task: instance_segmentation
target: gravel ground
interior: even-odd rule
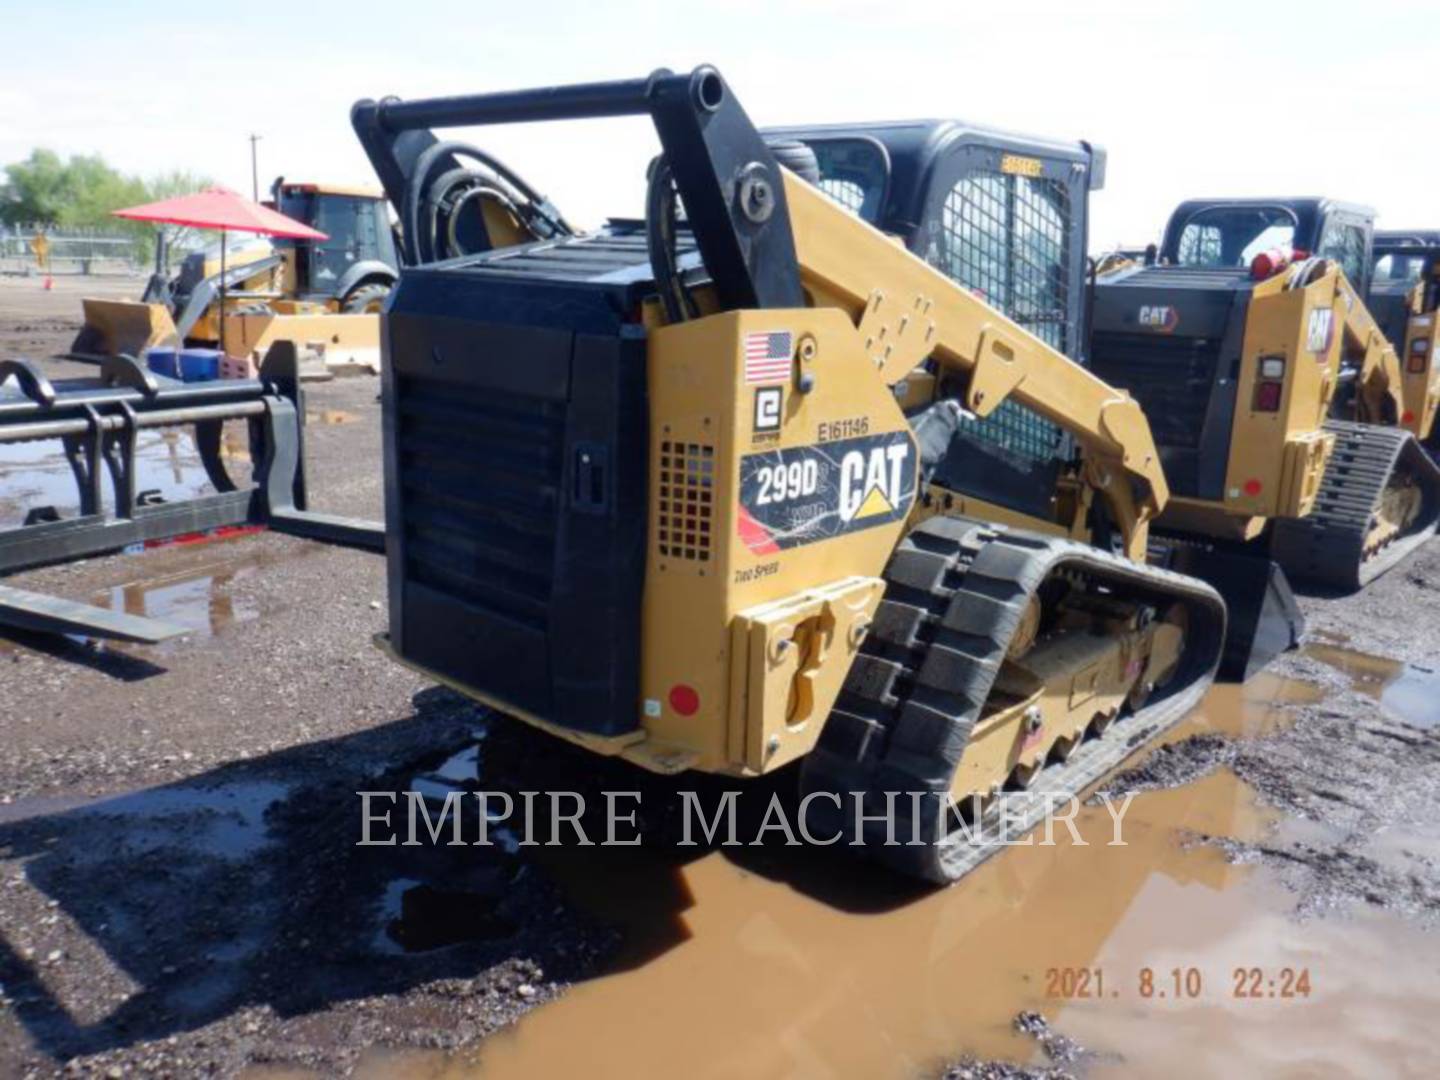
[[[1091,1066],[1106,1060],[1082,1046],[1075,1040],[1056,1030],[1042,1014],[1023,1010],[1012,1019],[1015,1030],[1034,1039],[1038,1049],[1047,1063],[1043,1065],[1023,1065],[1007,1062],[962,1059],[947,1067],[942,1074],[942,1080],[1075,1080]]]

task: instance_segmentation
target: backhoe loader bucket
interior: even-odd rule
[[[86,298],[82,300],[84,324],[71,345],[70,354],[83,357],[128,356],[143,357],[147,349],[175,338],[176,328],[170,312],[164,304],[133,301]]]
[[[1278,564],[1262,556],[1199,546],[1180,546],[1170,551],[1169,569],[1204,580],[1224,597],[1229,615],[1219,675],[1222,680],[1242,682],[1268,665],[1276,656],[1300,645],[1306,624],[1285,573]]]

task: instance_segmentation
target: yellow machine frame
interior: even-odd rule
[[[649,330],[651,508],[642,623],[641,728],[618,738],[586,734],[492,700],[495,705],[558,737],[666,773],[690,769],[752,776],[791,762],[813,748],[883,594],[882,570],[909,525],[942,509],[918,491],[918,451],[903,410],[935,397],[938,381],[923,360],[967,377],[962,405],[981,417],[1011,398],[1072,433],[1083,450],[1082,472],[1059,497],[1055,521],[1016,520],[1052,533],[1079,535],[1089,487],[1105,500],[1129,558],[1144,562],[1150,521],[1164,508],[1169,494],[1149,427],[1138,405],[789,172],[782,174],[802,283],[813,307],[716,313]],[[1127,689],[1175,662],[1181,634],[1162,627],[1116,634],[1074,673],[1067,666],[1064,690],[1048,689],[1041,659],[1015,709],[976,733],[1004,729],[955,781],[984,790],[1006,774],[1017,751],[1039,763],[1055,738],[1076,738],[1094,716],[1118,713]],[[795,559],[748,535],[737,488],[748,457],[783,465],[787,449],[833,450],[842,484],[851,483],[834,536]],[[772,418],[744,374],[747,342],[778,333],[794,343],[794,369]],[[1059,721],[1045,745],[1011,746],[1024,709]],[[488,700],[476,687],[456,686],[471,697]],[[697,722],[720,711],[726,723]]]

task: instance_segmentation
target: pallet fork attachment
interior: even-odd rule
[[[384,532],[382,525],[308,511],[304,455],[304,407],[294,343],[277,343],[266,356],[259,378],[186,384],[154,374],[129,355],[105,357],[98,377],[50,381],[30,360],[0,361],[0,461],[5,445],[59,439],[78,488],[78,514],[63,518],[51,508],[32,508],[24,524],[0,530],[0,574],[96,555],[184,535],[249,525],[383,552]],[[79,633],[122,641],[159,641],[183,631],[175,626],[5,587],[0,599],[0,624],[33,631]],[[178,502],[149,503],[138,489],[137,453],[139,433],[146,429],[192,427],[199,457],[214,493]],[[230,474],[221,451],[222,427],[228,419],[248,422],[253,473],[250,484],[239,484]]]

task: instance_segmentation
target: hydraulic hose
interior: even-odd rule
[[[661,155],[652,161],[647,189],[645,218],[647,252],[658,293],[664,306],[667,322],[673,324],[698,315],[698,308],[683,284],[678,269],[676,233],[677,199],[670,167],[665,158]]]
[[[410,264],[423,264],[467,253],[457,248],[454,224],[457,209],[471,198],[472,191],[463,192],[450,210],[446,229],[440,230],[439,214],[444,202],[457,188],[468,187],[477,195],[486,189],[502,200],[532,231],[542,238],[558,235],[571,235],[574,231],[549,202],[502,162],[477,147],[458,141],[440,141],[427,148],[419,157],[405,184],[400,211],[406,253]],[[458,165],[457,158],[470,158],[484,167],[484,171]],[[435,176],[438,167],[445,170]]]

